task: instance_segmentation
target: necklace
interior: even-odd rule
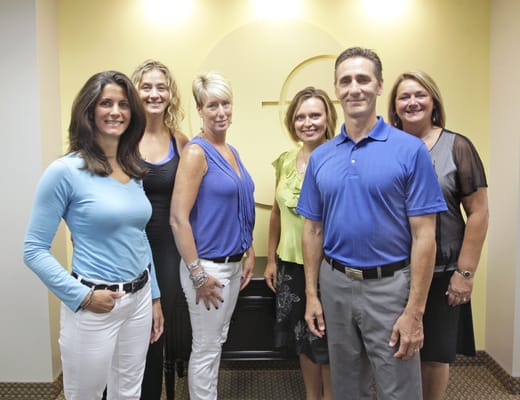
[[[304,175],[306,171],[307,163],[304,161],[303,160],[301,164],[298,168],[298,172],[302,175]]]
[[[437,142],[438,138],[436,135],[437,131],[437,127],[434,127],[433,129],[421,138],[425,145],[429,152],[430,152]],[[430,140],[431,137],[433,137],[433,140]]]
[[[305,174],[308,163],[308,159],[306,160],[303,152],[303,148],[299,151],[299,155],[301,156],[301,162],[299,166],[297,162],[297,170],[299,174],[303,175]]]
[[[425,143],[435,132],[436,128],[432,128],[426,135],[421,138]]]
[[[422,140],[425,144],[429,152],[430,151],[431,151],[435,144],[437,140],[437,139],[430,141],[430,139],[436,132],[437,127],[435,127],[429,131],[425,136],[421,138]]]

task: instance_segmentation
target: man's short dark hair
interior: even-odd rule
[[[343,51],[337,58],[335,62],[335,71],[334,69],[335,76],[334,80],[336,81],[336,75],[337,69],[340,64],[347,59],[351,58],[360,57],[367,59],[373,63],[374,69],[374,73],[378,82],[382,82],[382,63],[378,55],[373,50],[359,47],[352,47]]]

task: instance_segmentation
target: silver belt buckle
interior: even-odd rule
[[[362,271],[357,269],[346,267],[345,268],[345,274],[350,278],[356,280],[364,280]]]

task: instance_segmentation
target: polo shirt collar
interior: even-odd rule
[[[365,140],[368,138],[378,141],[387,141],[389,134],[388,125],[386,125],[382,116],[378,116],[377,121],[375,125],[369,133],[363,140]],[[341,143],[352,140],[348,135],[345,129],[345,122],[341,126],[341,130],[340,135],[342,139]]]

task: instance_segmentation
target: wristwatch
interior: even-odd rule
[[[473,278],[475,273],[472,271],[466,270],[462,270],[459,268],[458,267],[456,271],[465,279],[469,279]]]

